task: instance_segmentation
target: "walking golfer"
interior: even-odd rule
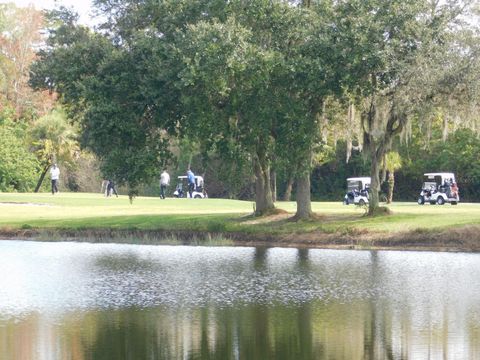
[[[188,187],[188,192],[190,196],[190,198],[193,198],[193,192],[195,189],[195,176],[191,169],[188,169],[187,173]]]
[[[165,191],[170,182],[170,177],[166,170],[164,169],[160,177],[160,197],[161,199],[165,199]]]
[[[58,182],[60,174],[60,171],[56,164],[53,164],[50,170],[51,183],[51,187],[52,195],[55,195],[53,194],[58,193]]]

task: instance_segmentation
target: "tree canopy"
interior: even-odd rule
[[[440,3],[427,0],[388,1],[367,0],[295,2],[258,0],[254,1],[188,0],[174,1],[96,0],[95,4],[106,20],[96,31],[77,25],[75,16],[64,9],[50,12],[48,45],[38,53],[38,60],[31,69],[31,83],[34,88],[57,91],[69,117],[80,124],[83,146],[92,150],[101,160],[104,173],[129,186],[132,198],[141,184],[147,183],[157,176],[160,168],[171,162],[178,139],[189,139],[197,144],[206,158],[212,153],[221,160],[250,166],[255,178],[256,212],[261,214],[274,209],[277,169],[288,172],[289,183],[296,181],[297,217],[310,217],[310,177],[314,164],[335,154],[334,147],[339,140],[346,140],[348,154],[352,151],[354,142],[370,158],[372,183],[370,213],[374,213],[379,202],[380,172],[387,153],[401,138],[408,139],[413,122],[427,127],[438,113],[444,114],[446,125],[454,123],[460,127],[475,123],[473,112],[478,98],[478,35],[461,20],[471,4],[465,1]]]

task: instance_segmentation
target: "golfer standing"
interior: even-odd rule
[[[193,198],[193,192],[195,189],[195,176],[191,169],[189,168],[187,171],[187,172],[188,192],[190,196],[190,198]]]
[[[60,174],[60,171],[56,164],[53,164],[50,170],[51,183],[51,187],[52,195],[55,195],[53,194],[58,193],[58,182]]]
[[[160,177],[160,197],[161,199],[165,199],[165,191],[170,182],[170,177],[166,170],[164,169]]]

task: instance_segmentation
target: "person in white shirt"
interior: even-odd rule
[[[160,197],[161,199],[165,199],[165,191],[170,182],[170,177],[166,170],[163,170],[160,177]]]
[[[53,164],[50,170],[51,183],[51,187],[52,195],[55,195],[53,194],[58,193],[58,182],[60,174],[60,171],[56,164]]]

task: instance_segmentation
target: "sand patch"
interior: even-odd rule
[[[54,205],[43,203],[39,203],[21,202],[0,202],[0,206],[9,206],[13,205],[22,206],[52,206]]]

